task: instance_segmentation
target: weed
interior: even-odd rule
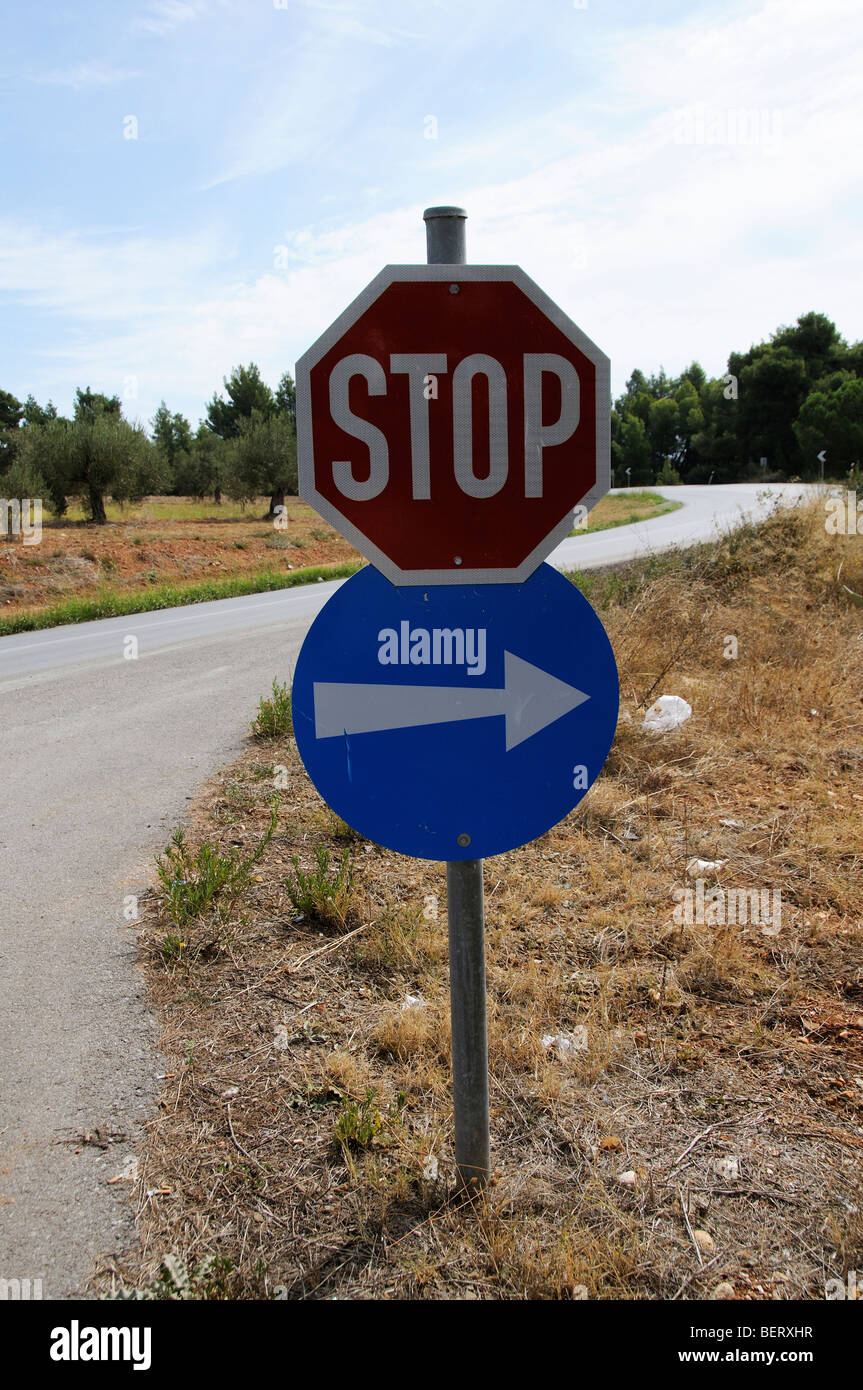
[[[164,937],[161,944],[161,951],[163,959],[167,965],[182,958],[186,945],[177,933],[171,932],[167,932]]]
[[[259,703],[258,712],[250,727],[254,737],[258,739],[272,739],[289,735],[292,731],[292,716],[291,691],[286,682],[281,684],[274,676],[271,697],[262,697]]]
[[[323,845],[316,850],[316,868],[307,873],[300,869],[297,857],[293,855],[294,874],[285,882],[291,902],[297,913],[312,918],[325,927],[340,929],[344,927],[350,905],[353,882],[353,870],[350,848],[346,848],[331,870],[331,853]]]
[[[374,1088],[368,1087],[362,1100],[358,1102],[348,1097],[343,1098],[340,1112],[335,1125],[335,1137],[343,1150],[368,1148],[385,1125],[392,1125],[400,1121],[406,1102],[406,1095],[401,1091],[383,1112],[376,1102]]]
[[[254,803],[256,798],[253,790],[247,786],[245,782],[238,779],[233,779],[226,783],[223,789],[223,796],[226,804],[237,809],[249,809]]]
[[[164,1256],[157,1278],[142,1287],[133,1289],[122,1286],[107,1297],[117,1301],[160,1301],[223,1300],[230,1297],[227,1277],[234,1268],[233,1261],[226,1257],[209,1255],[195,1265],[191,1265],[174,1253]]]
[[[271,781],[275,775],[275,766],[271,763],[265,763],[251,767],[251,776],[258,781],[264,780]]]
[[[276,797],[267,829],[250,855],[245,856],[233,849],[226,855],[205,841],[194,854],[186,843],[185,832],[181,827],[176,831],[163,856],[156,856],[158,875],[164,891],[166,908],[176,925],[181,929],[212,906],[218,897],[227,893],[231,901],[249,885],[252,867],[258,862],[271,840],[277,823],[278,801]],[[177,942],[172,948],[176,959],[182,943]]]

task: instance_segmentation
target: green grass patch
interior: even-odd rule
[[[683,506],[683,502],[664,499],[660,494],[645,490],[637,492],[608,496],[602,499],[592,511],[590,515],[598,518],[584,526],[576,527],[570,532],[570,536],[579,536],[631,524],[663,515],[677,510]]]
[[[144,591],[126,592],[105,588],[86,598],[69,598],[33,613],[25,613],[0,620],[0,637],[68,624],[85,622],[111,617],[124,616],[228,598],[281,590],[315,582],[349,577],[360,569],[363,562],[356,561],[329,566],[313,566],[291,571],[264,569],[225,578],[187,584],[155,583]]]
[[[257,498],[243,505],[226,497],[218,504],[211,499],[200,501],[188,498],[153,498],[137,503],[122,504],[111,500],[105,501],[108,522],[144,524],[160,520],[185,521],[228,521],[249,522],[269,506],[269,498]],[[46,523],[50,527],[61,530],[67,525],[87,521],[88,517],[79,500],[70,498],[67,512],[61,517],[53,518]]]

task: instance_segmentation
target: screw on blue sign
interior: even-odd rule
[[[298,748],[310,777],[326,801],[348,823],[371,840],[407,855],[434,860],[475,860],[508,851],[542,835],[570,812],[599,774],[616,731],[619,697],[617,668],[609,639],[598,617],[578,589],[544,563],[524,584],[396,588],[374,568],[363,569],[339,589],[316,618],[300,652],[293,684],[293,720]]]

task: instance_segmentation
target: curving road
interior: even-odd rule
[[[110,1183],[121,1171],[158,1092],[160,1062],[135,960],[134,928],[123,917],[129,898],[150,882],[153,854],[162,848],[199,784],[240,753],[258,699],[276,675],[288,677],[305,631],[336,583],[313,586],[0,639],[0,776],[4,790],[0,814],[0,1279],[42,1279],[44,1298],[62,1298],[80,1290],[98,1253],[126,1249],[134,1236],[126,1182]],[[597,567],[669,545],[694,543],[771,506],[756,485],[656,489],[686,505],[653,521],[565,540],[549,558],[558,568]],[[94,1131],[121,1136],[106,1147],[67,1141]],[[772,486],[771,492],[793,502],[804,489]],[[138,659],[126,659],[129,635],[137,638]]]

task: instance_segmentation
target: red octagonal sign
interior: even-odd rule
[[[396,584],[521,582],[572,528],[575,506],[592,507],[609,489],[610,379],[608,359],[518,266],[432,265],[386,267],[303,356],[296,369],[300,494]]]

